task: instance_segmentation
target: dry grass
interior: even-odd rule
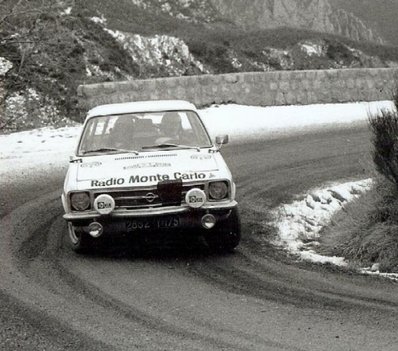
[[[362,266],[370,266],[375,263],[380,263],[380,270],[387,272],[398,272],[398,194],[396,188],[391,184],[380,181],[373,189],[345,206],[344,211],[340,211],[333,217],[331,225],[323,230],[321,237],[321,249],[322,253],[329,255],[343,256],[350,260],[357,262]]]

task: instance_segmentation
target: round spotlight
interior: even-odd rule
[[[214,227],[216,223],[216,219],[214,215],[210,214],[207,214],[203,216],[201,220],[202,226],[206,229],[210,229]]]
[[[99,213],[103,215],[107,215],[111,213],[114,210],[115,206],[115,202],[113,198],[110,195],[106,194],[100,194],[94,201],[94,209]]]
[[[192,208],[199,208],[203,206],[205,204],[206,200],[206,195],[204,191],[198,188],[192,188],[186,193],[185,200],[188,205]]]
[[[96,222],[93,222],[89,224],[88,228],[88,232],[92,237],[97,238],[101,236],[103,232],[103,227],[100,223]]]

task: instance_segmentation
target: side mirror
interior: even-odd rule
[[[218,135],[220,136],[216,136],[216,140],[215,141],[217,146],[220,147],[224,144],[228,144],[229,140],[229,136],[227,135]]]
[[[74,155],[70,155],[69,157],[69,161],[70,163],[81,162],[81,158],[79,158]]]

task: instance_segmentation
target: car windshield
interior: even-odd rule
[[[197,114],[193,111],[167,111],[163,112],[151,112],[128,114],[102,116],[91,118],[86,125],[79,146],[78,155],[89,155],[107,153],[116,153],[150,151],[157,148],[164,150],[180,148],[190,148],[211,147],[212,145],[209,137],[202,123]]]

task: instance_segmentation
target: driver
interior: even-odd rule
[[[121,116],[116,120],[111,132],[111,143],[112,147],[122,149],[128,149],[132,148],[132,141],[134,129],[134,120],[129,117],[125,116]]]
[[[156,142],[157,144],[166,143],[179,143],[181,138],[181,134],[183,130],[182,123],[180,115],[176,112],[166,112],[163,116],[160,125],[160,135]]]

